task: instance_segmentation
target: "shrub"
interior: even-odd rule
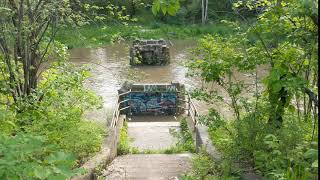
[[[48,138],[48,142],[57,145],[59,148],[68,152],[73,152],[81,162],[90,155],[100,150],[101,145],[105,130],[102,126],[95,122],[88,122],[83,119],[83,115],[84,111],[100,106],[100,99],[94,94],[83,87],[83,82],[89,75],[87,69],[78,69],[73,65],[66,63],[60,63],[55,65],[44,73],[43,74],[43,78],[39,85],[39,89],[36,93],[35,98],[43,96],[41,101],[34,100],[32,107],[28,105],[29,103],[22,104],[19,108],[23,107],[24,111],[17,114],[17,124],[20,129],[17,131],[24,131],[31,134],[44,136]]]
[[[120,131],[120,139],[118,143],[117,150],[117,154],[120,155],[128,154],[130,153],[130,149],[131,149],[129,136],[127,130],[128,132],[128,126],[127,122],[124,122],[123,126]]]
[[[117,153],[118,155],[131,154],[135,154],[139,153],[139,151],[136,147],[132,147],[130,144],[130,143],[132,139],[129,137],[128,132],[128,123],[125,121],[122,128],[121,127],[120,134],[120,139],[117,146]]]
[[[175,146],[172,146],[172,147],[165,150],[165,153],[170,154],[168,153],[186,152],[193,152],[193,154],[196,150],[194,142],[192,136],[191,131],[190,133],[186,119],[187,118],[182,118],[180,121],[180,130],[178,131],[174,130],[176,129],[171,129],[169,130],[172,136],[174,136],[178,141]]]
[[[222,179],[227,180],[239,179],[239,173],[237,168],[233,167],[231,162],[226,160],[222,160],[221,162],[215,162],[210,155],[206,153],[204,149],[200,149],[200,152],[193,157],[191,162],[192,164],[192,171],[182,176],[182,180],[218,180]]]
[[[74,154],[79,165],[85,161],[90,156],[94,153],[99,151],[106,131],[103,126],[95,122],[87,121],[83,119],[83,114],[85,110],[89,110],[100,106],[101,102],[99,98],[93,93],[85,89],[82,82],[89,76],[87,68],[76,68],[75,66],[63,61],[56,62],[47,70],[42,75],[42,79],[37,90],[31,96],[21,100],[10,108],[6,108],[0,105],[0,126],[1,134],[14,137],[15,134],[22,133],[28,136],[40,136],[46,139],[44,143],[53,145],[61,151]],[[59,55],[63,55],[62,51]],[[16,172],[18,174],[23,172]]]
[[[275,179],[317,179],[318,157],[318,144],[314,138],[313,140],[306,135],[312,131],[312,124],[307,124],[304,122],[299,122],[297,118],[293,114],[286,113],[285,119],[286,119],[281,129],[277,129],[272,125],[267,122],[266,114],[260,111],[255,117],[250,112],[238,121],[232,121],[218,127],[213,122],[209,128],[209,134],[212,141],[217,148],[222,151],[225,159],[229,159],[235,161],[245,162],[254,167],[256,171],[262,173],[266,178]],[[263,112],[263,106],[259,109]],[[226,127],[230,131],[225,131]]]
[[[71,177],[72,176],[82,174],[83,170],[75,168],[76,166],[76,157],[72,154],[61,151],[55,146],[50,144],[45,137],[28,135],[28,134],[19,133],[15,136],[6,136],[0,135],[0,179],[59,179],[63,180]]]

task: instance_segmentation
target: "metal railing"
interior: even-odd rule
[[[110,126],[110,127],[114,128],[112,127],[116,127],[120,116],[120,112],[123,110],[130,108],[130,106],[126,106],[126,107],[120,109],[120,105],[123,103],[130,101],[130,99],[121,101],[119,102],[121,96],[131,93],[131,88],[130,90],[124,93],[119,94],[117,100],[118,103],[117,104],[113,112],[112,119]]]
[[[192,103],[191,97],[189,93],[187,93],[187,97],[188,109],[188,116],[190,116],[193,122],[193,126],[195,127],[196,126],[198,122],[197,119],[199,116],[198,111],[196,107],[193,102]]]
[[[132,92],[131,89],[130,90],[124,93],[119,94],[117,100],[118,103],[117,104],[113,112],[112,119],[110,126],[111,127],[116,127],[117,125],[118,120],[120,116],[121,111],[128,109],[131,106],[125,106],[127,107],[120,108],[122,104],[126,102],[131,101],[131,99],[130,99],[119,101],[121,96],[127,95],[128,94]],[[187,103],[187,108],[179,107],[187,110],[188,116],[190,116],[192,120],[194,128],[196,126],[198,122],[197,118],[199,117],[198,111],[196,107],[192,101],[189,93],[187,93],[187,100],[185,100],[179,99],[179,100]]]

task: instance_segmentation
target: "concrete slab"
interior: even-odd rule
[[[184,154],[144,154],[126,155],[117,157],[103,173],[104,177],[109,180],[162,180],[175,179],[185,173],[191,170],[190,159],[193,155],[186,153]]]
[[[179,122],[128,122],[128,131],[129,137],[133,140],[131,144],[131,146],[138,148],[140,150],[158,150],[165,149],[177,143],[177,139],[176,139],[169,133],[170,129],[174,129],[179,130]]]
[[[174,116],[163,116],[159,115],[161,116],[147,115],[142,115],[140,116],[133,116],[128,118],[128,121],[131,122],[173,122],[178,121],[176,117]]]

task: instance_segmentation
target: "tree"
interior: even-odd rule
[[[202,24],[204,25],[206,23],[208,16],[208,0],[202,0]]]
[[[270,72],[263,82],[266,88],[265,94],[267,98],[270,107],[269,116],[269,123],[279,128],[282,126],[286,109],[292,110],[296,109],[299,117],[304,114],[305,119],[312,118],[317,120],[316,111],[318,103],[316,91],[318,70],[317,64],[318,58],[318,36],[317,7],[317,0],[307,0],[298,2],[292,0],[272,1],[247,1],[244,5],[242,1],[235,4],[235,13],[241,17],[243,22],[248,24],[249,29],[239,31],[241,28],[238,24],[235,29],[236,34],[222,42],[218,41],[219,38],[209,38],[202,44],[198,52],[196,60],[201,59],[192,63],[191,69],[195,69],[200,70],[201,74],[205,81],[221,83],[219,85],[224,86],[224,84],[235,85],[231,80],[226,82],[222,81],[232,74],[232,69],[243,69],[246,65],[255,64],[246,68],[246,70],[254,70],[258,64],[268,64],[270,67]],[[242,15],[236,9],[241,6],[245,6],[250,10],[258,8],[264,10],[258,15],[256,23],[252,24]],[[229,48],[235,48],[227,53],[220,53],[228,49],[219,49],[220,46],[225,46],[230,44]],[[242,57],[230,65],[228,58],[233,56]],[[239,107],[232,105],[239,120]],[[230,86],[228,94],[233,95],[235,89]],[[232,96],[233,104],[238,104]],[[236,95],[239,95],[238,88]],[[220,77],[215,76],[220,75]]]
[[[2,83],[7,86],[6,91],[11,94],[14,101],[16,102],[21,98],[28,97],[37,89],[38,73],[41,66],[45,61],[49,60],[48,51],[53,42],[59,27],[59,21],[68,21],[69,18],[76,19],[77,17],[71,12],[69,1],[63,0],[4,0],[0,2],[0,50],[1,54],[0,58],[4,66],[0,66],[3,78]]]
[[[234,112],[234,118],[228,119],[222,124],[216,117],[216,113],[209,113],[209,118],[205,118],[204,122],[209,125],[209,133],[217,148],[223,150],[224,159],[230,159],[240,164],[244,161],[247,165],[251,163],[254,168],[260,171],[266,179],[318,179],[318,139],[316,135],[318,131],[318,96],[315,92],[318,88],[318,24],[317,20],[318,12],[317,0],[266,0],[256,1],[240,1],[234,5],[235,13],[243,20],[239,22],[223,21],[234,27],[234,33],[228,36],[208,35],[199,41],[198,47],[194,49],[193,58],[188,65],[195,77],[201,77],[203,86],[192,95],[215,105],[222,103],[229,104]],[[238,8],[245,7],[250,10],[258,9],[257,18],[254,22],[247,20],[246,16],[240,13]],[[251,75],[250,80],[244,81],[237,76],[240,71]],[[267,70],[265,75],[258,73],[261,68]]]

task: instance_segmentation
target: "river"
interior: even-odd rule
[[[177,40],[172,42],[172,46],[170,48],[171,64],[164,66],[145,66],[131,67],[129,64],[129,49],[131,44],[127,42],[107,45],[100,48],[76,48],[70,50],[70,58],[72,62],[78,65],[88,64],[92,67],[91,70],[92,76],[85,83],[86,87],[92,90],[102,97],[103,101],[103,108],[95,111],[86,112],[86,117],[87,119],[99,121],[104,123],[108,122],[106,120],[110,117],[115,105],[117,98],[117,91],[125,81],[141,83],[165,83],[176,82],[183,83],[186,87],[188,91],[201,86],[200,81],[190,77],[186,77],[187,69],[182,65],[190,56],[190,50],[196,47],[196,40]],[[222,103],[218,103],[212,106],[225,116],[229,119],[233,115],[232,110]],[[235,73],[239,79],[252,83],[253,74]],[[206,113],[208,109],[208,105],[197,100],[195,103],[201,113]],[[225,93],[224,99],[229,102],[230,100]],[[261,74],[265,74],[262,68],[259,72]],[[223,94],[223,90],[219,89],[218,90]]]

